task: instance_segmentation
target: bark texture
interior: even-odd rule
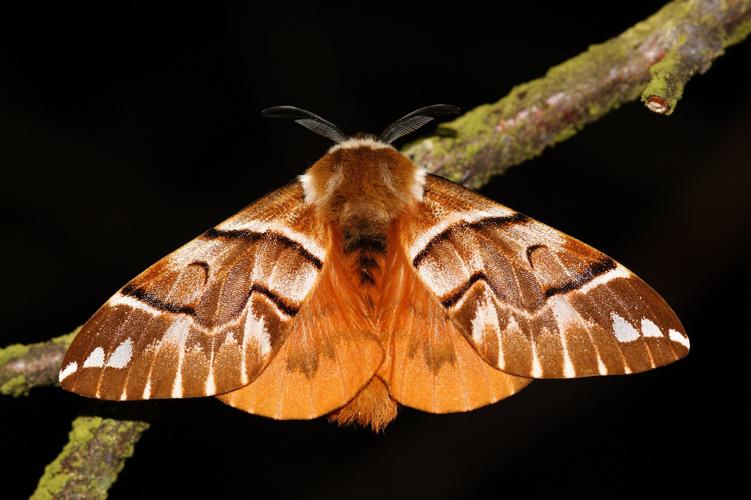
[[[55,460],[46,467],[44,474],[31,498],[35,500],[78,498],[107,498],[107,492],[124,466],[125,460],[133,454],[134,447],[143,432],[148,428],[149,423],[88,416],[81,416],[74,420],[67,444]]]
[[[0,394],[14,396],[26,395],[30,389],[37,386],[58,384],[58,373],[64,354],[80,327],[67,335],[60,336],[47,341],[28,345],[16,344],[0,349]]]
[[[595,121],[624,103],[641,98],[650,110],[662,114],[672,114],[687,82],[694,74],[706,71],[714,59],[723,53],[724,49],[745,39],[751,31],[751,0],[678,0],[668,4],[654,15],[607,42],[592,46],[585,52],[549,70],[544,77],[515,87],[507,96],[496,102],[478,107],[439,128],[438,136],[419,141],[404,150],[415,162],[427,166],[429,171],[474,188],[479,187],[508,168],[540,154],[547,147],[569,138],[585,125]]]

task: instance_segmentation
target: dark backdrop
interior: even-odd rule
[[[493,13],[464,1],[448,7],[373,4],[346,8],[259,2],[77,7],[52,3],[0,15],[0,152],[2,221],[2,343],[40,341],[69,331],[86,320],[117,288],[157,259],[304,170],[327,149],[327,141],[289,123],[261,120],[259,110],[270,105],[295,104],[322,114],[347,131],[376,131],[417,106],[447,101],[467,109],[503,97],[513,85],[541,76],[549,67],[619,33],[655,10],[634,1],[594,12],[588,3],[524,4]],[[639,104],[628,104],[570,139],[485,186],[482,193],[594,245],[637,272],[669,301],[684,322],[693,343],[690,357],[671,366],[637,376],[537,382],[510,400],[465,414],[438,416],[405,409],[382,436],[354,428],[339,429],[325,421],[277,422],[238,412],[213,399],[101,405],[53,388],[35,390],[28,398],[0,399],[4,497],[26,496],[65,442],[71,418],[83,411],[118,415],[130,411],[159,412],[111,494],[118,498],[206,494],[311,498],[442,498],[547,494],[610,497],[720,493],[742,479],[732,469],[746,431],[744,410],[749,324],[745,295],[748,287],[751,127],[751,42],[729,50],[706,74],[693,80],[673,117],[653,116]]]

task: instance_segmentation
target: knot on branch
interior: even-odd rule
[[[664,39],[661,43],[664,47],[664,57],[650,67],[650,79],[640,98],[649,110],[659,114],[670,115],[674,111],[687,83],[694,75],[704,73],[711,65],[714,59],[721,55],[725,48],[744,39],[751,31],[751,0],[727,0],[722,2],[702,0],[694,0],[682,2],[675,2],[664,9],[670,9],[669,24],[664,32]]]

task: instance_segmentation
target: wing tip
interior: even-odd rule
[[[677,330],[673,329],[668,329],[668,337],[670,341],[674,344],[679,344],[685,351],[685,353],[679,357],[685,357],[690,350],[690,342],[689,338],[686,334],[682,333]]]

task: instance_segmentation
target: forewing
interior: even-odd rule
[[[643,281],[617,262],[579,241],[451,182],[429,175],[425,188],[425,202],[413,225],[404,232],[404,242],[413,266],[459,328],[489,363],[508,373],[535,378],[561,378],[639,372],[670,363],[686,355],[689,348],[689,341],[679,320],[664,300]]]
[[[250,383],[261,371],[284,340],[303,302],[314,287],[323,265],[325,238],[303,203],[303,191],[297,182],[268,195],[159,261],[126,285],[98,310],[77,335],[63,361],[59,379],[65,389],[91,397],[122,400],[205,396],[229,391]]]

